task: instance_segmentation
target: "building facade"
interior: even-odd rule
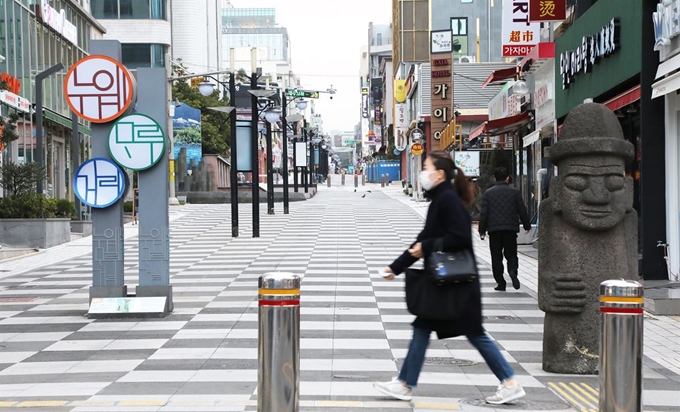
[[[251,68],[251,48],[257,48],[257,67],[261,67],[263,73],[283,74],[292,71],[291,44],[287,29],[276,25],[276,19],[275,8],[235,8],[228,2],[222,10],[222,44],[223,66],[228,68],[231,60],[231,49],[235,52],[234,61],[237,69],[243,69],[249,73]]]
[[[10,85],[10,89],[0,94],[1,115],[6,116],[15,112],[20,116],[17,126],[19,139],[0,151],[0,160],[20,163],[36,161],[37,156],[43,155],[47,171],[45,194],[51,197],[74,199],[70,179],[71,170],[80,163],[80,159],[73,159],[71,155],[72,144],[71,117],[63,92],[63,79],[69,68],[76,62],[87,55],[90,39],[102,38],[105,28],[92,17],[87,8],[87,1],[63,0],[11,0],[0,3],[0,20],[5,28],[0,31],[0,70],[4,81]],[[64,69],[44,80],[43,85],[43,131],[45,145],[42,151],[36,147],[35,106],[35,76],[58,63],[63,63]],[[78,125],[82,156],[88,156],[90,131],[86,122]]]
[[[106,39],[114,39],[120,41],[122,50],[122,61],[128,68],[133,70],[142,67],[166,67],[166,55],[172,41],[170,17],[167,0],[143,0],[134,2],[127,0],[90,0],[92,14],[106,29]]]

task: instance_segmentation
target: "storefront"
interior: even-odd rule
[[[643,107],[640,103],[641,94],[642,4],[637,0],[600,0],[569,27],[555,42],[556,53],[555,62],[555,115],[559,126],[572,108],[589,99],[607,106],[616,114],[622,126],[624,137],[636,147],[636,156],[634,162],[627,166],[626,173],[634,178],[634,207],[638,214],[640,271],[648,280],[658,276],[658,251],[657,242],[665,238],[658,231],[659,222],[654,215],[661,213],[664,206],[654,205],[648,196],[655,191],[664,192],[663,181],[657,180],[659,167],[663,168],[663,160],[655,158],[644,149],[643,141],[649,144],[660,137],[643,134],[641,123]],[[642,174],[643,155],[649,157]]]
[[[17,113],[20,118],[18,125],[19,138],[1,153],[6,161],[21,162],[34,161],[37,154],[35,143],[35,116],[31,101],[35,96],[35,75],[61,62],[65,68],[43,81],[44,128],[45,144],[44,154],[48,177],[45,187],[47,196],[73,199],[69,176],[74,163],[71,158],[71,116],[63,94],[63,79],[71,65],[86,56],[90,38],[102,38],[105,30],[77,1],[56,0],[46,1],[11,0],[0,3],[0,17],[10,28],[0,33],[0,54],[5,58],[0,64],[0,73],[7,79],[11,79],[14,89],[4,94],[1,100],[1,116],[7,116],[11,113]],[[78,126],[81,137],[82,154],[87,154],[89,129],[85,123]],[[11,105],[12,93],[18,97],[23,106]]]
[[[666,242],[669,246],[667,250],[669,259],[668,264],[669,279],[677,280],[680,272],[680,219],[680,99],[678,92],[680,88],[680,31],[679,1],[672,2],[660,2],[653,15],[643,17],[654,22],[672,22],[672,24],[655,25],[655,35],[654,44],[645,44],[644,47],[652,47],[659,52],[659,65],[655,75],[651,91],[643,91],[651,94],[652,101],[660,101],[664,104],[665,124],[665,147],[666,180],[665,184],[666,194]]]

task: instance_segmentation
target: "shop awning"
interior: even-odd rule
[[[534,72],[545,63],[552,63],[552,61],[555,57],[555,44],[552,42],[541,42],[531,49],[531,51],[516,65],[525,73],[532,73]]]
[[[501,69],[493,71],[482,85],[482,88],[485,88],[486,86],[491,84],[505,82],[509,80],[515,79],[517,75],[517,67],[509,67],[511,68]]]
[[[485,122],[470,132],[469,135],[468,140],[470,141],[476,138],[484,132],[487,122]]]
[[[490,136],[495,136],[504,134],[515,131],[519,129],[531,121],[528,111],[517,115],[489,121],[485,125],[485,133]]]
[[[606,106],[613,111],[617,110],[634,102],[640,100],[641,96],[641,87],[642,86],[638,85],[619,95],[603,103]]]
[[[662,79],[652,85],[652,99],[663,96],[667,94],[675,91],[680,89],[680,71],[670,76]]]
[[[51,109],[44,108],[44,117],[71,130],[72,125],[72,121],[68,118],[50,110]],[[89,136],[93,135],[90,129],[84,125],[78,124],[78,128],[79,132],[85,135]]]

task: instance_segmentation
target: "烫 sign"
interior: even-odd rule
[[[166,137],[160,125],[150,117],[140,114],[132,114],[121,118],[115,122],[109,133],[108,147],[112,159],[122,167],[136,171],[145,170],[155,165],[162,157],[165,151]]]
[[[537,22],[545,22],[562,21],[566,20],[566,0],[529,0],[529,19],[532,23]]]
[[[95,208],[105,208],[110,206],[117,202],[123,195],[125,191],[125,177],[123,171],[114,163],[107,159],[101,158],[92,158],[81,164],[74,174],[73,181],[74,192],[80,201],[89,206]]]
[[[540,40],[540,23],[531,23],[529,16],[529,4],[528,0],[523,1],[511,0],[503,0],[502,21],[502,57],[522,57],[529,53]]]
[[[107,56],[94,55],[83,58],[71,67],[66,76],[64,83],[64,90],[69,107],[82,119],[95,123],[107,123],[117,118],[131,110],[136,96],[135,89],[136,83],[127,68],[117,61]]]

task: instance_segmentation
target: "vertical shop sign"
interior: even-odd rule
[[[431,99],[432,109],[432,116],[431,121],[433,137],[435,141],[439,141],[442,132],[449,122],[451,114],[451,104],[453,100],[452,79],[452,64],[451,59],[431,59],[432,94]]]
[[[518,0],[503,0],[502,21],[502,57],[522,57],[528,54],[540,40],[540,23],[531,23],[529,13],[529,0],[520,1]]]
[[[540,22],[547,22],[562,21],[566,20],[566,0],[529,0],[529,19],[531,23]]]

